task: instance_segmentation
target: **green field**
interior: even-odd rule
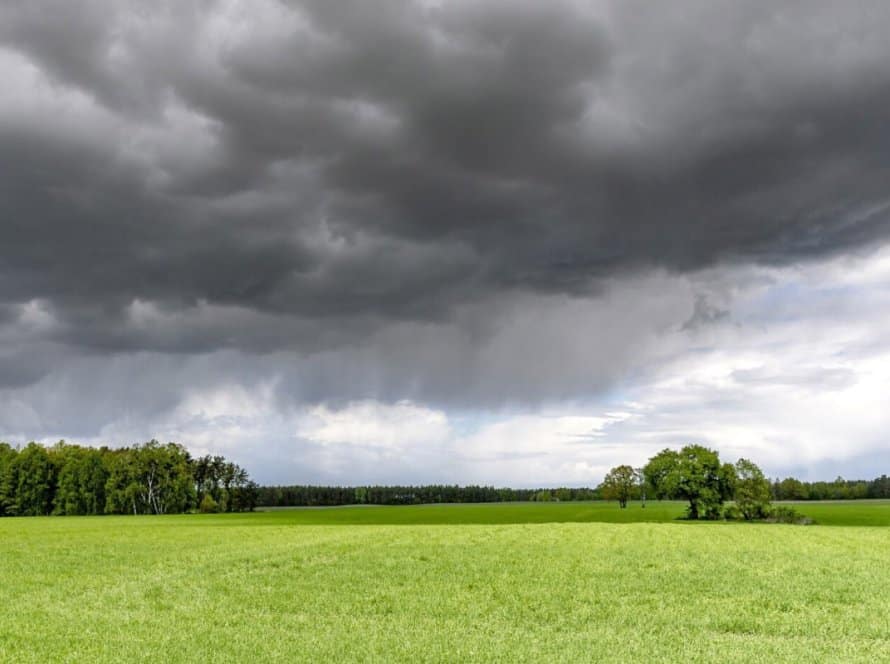
[[[9,662],[102,661],[222,662],[285,661],[814,661],[867,662],[890,661],[890,501],[863,501],[795,505],[824,526],[675,522],[681,503],[657,503],[620,510],[613,504],[565,503],[302,509],[214,516],[9,518],[0,520],[0,660]]]

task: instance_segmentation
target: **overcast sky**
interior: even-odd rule
[[[890,471],[890,10],[886,2],[721,2],[425,1],[5,0],[0,15],[0,440],[123,445],[155,438],[182,442],[194,453],[221,453],[243,464],[260,483],[481,483],[501,485],[595,485],[613,464],[640,464],[661,448],[696,442],[757,461],[769,475],[873,477]]]

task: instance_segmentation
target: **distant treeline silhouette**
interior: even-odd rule
[[[272,507],[356,505],[362,504],[393,505],[443,503],[467,503],[500,502],[597,500],[602,498],[600,490],[587,488],[527,489],[497,488],[490,486],[427,485],[415,486],[330,486],[292,485],[288,486],[263,486],[258,489],[257,506]]]
[[[285,486],[259,486],[256,505],[260,507],[330,506],[367,504],[392,505],[445,503],[556,501],[604,500],[602,487],[517,489],[475,485],[365,486],[335,486],[289,485]],[[770,485],[773,500],[842,500],[876,498],[890,498],[890,477],[883,475],[873,480],[846,480],[841,478],[828,482],[824,481],[806,482],[792,478],[773,480]]]
[[[776,479],[771,484],[771,492],[775,500],[838,500],[861,499],[885,499],[890,498],[890,477],[884,474],[870,481],[864,480],[846,480],[841,477],[829,482],[823,481],[806,482],[794,478]]]
[[[20,450],[0,441],[0,516],[81,515],[112,514],[164,514],[194,511],[215,512],[250,511],[256,506],[257,488],[244,469],[220,456],[191,457],[185,447],[174,443],[162,444],[154,440],[144,444],[121,448],[89,447],[61,443],[48,447],[32,442]]]

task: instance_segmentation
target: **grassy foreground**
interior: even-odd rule
[[[292,510],[246,515],[142,517],[26,518],[0,520],[0,660],[20,662],[73,661],[631,661],[886,661],[890,650],[890,532],[890,505],[886,502],[802,505],[798,509],[831,526],[704,523],[604,523],[604,519],[670,519],[683,508],[673,502],[621,511],[611,504],[488,505]],[[870,527],[841,525],[845,518],[870,523]]]

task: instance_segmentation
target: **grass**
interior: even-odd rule
[[[890,500],[858,500],[856,501],[788,501],[780,504],[790,505],[796,510],[811,518],[819,525],[852,526],[869,526],[890,527]]]
[[[639,503],[631,503],[627,509],[618,509],[617,503],[595,502],[505,503],[483,503],[432,505],[386,506],[355,506],[335,508],[284,508],[266,512],[272,520],[284,519],[289,523],[312,524],[388,525],[403,524],[503,524],[577,522],[603,522],[618,523],[671,521],[684,514],[685,504],[677,501],[649,501],[645,509],[639,509]]]
[[[332,508],[271,508],[260,517],[271,523],[365,525],[426,524],[499,524],[585,522],[622,523],[661,523],[675,521],[685,515],[686,503],[681,501],[648,501],[644,510],[638,502],[631,502],[626,510],[618,509],[617,504],[609,502],[490,503],[434,505],[386,506],[356,506]],[[890,500],[857,500],[859,501],[783,502],[775,504],[788,505],[822,525],[890,526]]]
[[[826,526],[671,522],[683,510],[680,503],[651,503],[645,508],[583,503],[378,507],[286,510],[246,515],[0,519],[0,660],[12,662],[83,661],[476,661],[814,661],[887,662],[890,649],[890,527],[890,501],[797,505]]]

